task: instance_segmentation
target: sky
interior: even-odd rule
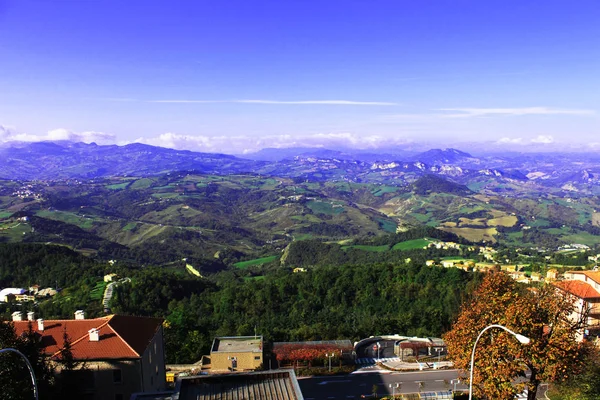
[[[131,0],[0,0],[0,142],[15,141],[63,140],[122,144],[137,142],[188,150],[242,154],[268,147],[314,146],[371,149],[426,143],[442,148],[475,141],[499,149],[600,148],[600,5],[599,1],[427,0],[360,1],[346,0],[177,0],[173,1]]]

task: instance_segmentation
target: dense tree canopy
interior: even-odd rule
[[[242,278],[233,273],[222,273],[213,279],[216,284],[210,284],[205,280],[187,277],[163,270],[140,270],[130,284],[123,284],[116,289],[112,306],[114,311],[146,315],[167,316],[166,343],[169,362],[196,362],[201,354],[207,354],[212,338],[223,335],[252,335],[255,331],[271,340],[280,341],[347,339],[358,339],[378,334],[401,333],[408,335],[437,336],[448,330],[472,278],[479,275],[456,269],[431,268],[405,262],[401,264],[380,264],[314,268],[306,272],[294,273],[287,269],[279,269],[263,276]]]

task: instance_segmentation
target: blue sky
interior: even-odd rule
[[[84,0],[60,1],[0,0],[0,141],[62,139],[115,143],[140,142],[194,150],[239,153],[266,147],[309,146],[373,148],[423,141],[444,147],[474,140],[512,148],[537,148],[548,146],[600,146],[600,23],[600,3],[593,1],[432,0],[428,1],[306,1],[226,1],[138,1]]]

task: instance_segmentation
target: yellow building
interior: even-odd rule
[[[263,340],[262,336],[239,336],[237,337],[220,337],[214,339],[211,349],[211,370],[252,371],[261,368],[263,363]]]

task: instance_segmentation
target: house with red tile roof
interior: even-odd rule
[[[30,312],[26,321],[13,320],[17,336],[31,329],[37,334],[46,354],[55,362],[60,360],[64,342],[64,332],[69,336],[73,358],[81,364],[74,375],[80,383],[81,398],[92,400],[118,400],[129,399],[133,392],[156,392],[166,387],[162,319],[116,315],[92,319],[85,319],[82,312],[78,312],[74,320],[34,320]],[[57,370],[61,365],[56,363]]]
[[[600,271],[571,271],[564,274],[564,280],[560,281],[556,281],[552,283],[557,288],[574,296],[576,303],[576,310],[572,317],[575,320],[580,319],[582,315],[587,314],[586,329],[578,336],[581,339],[590,334],[596,336],[600,334]]]

